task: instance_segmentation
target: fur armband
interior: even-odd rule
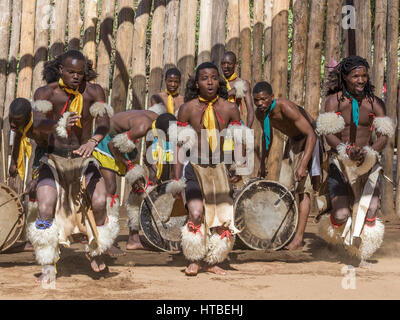
[[[68,138],[68,133],[66,128],[67,124],[67,119],[71,113],[69,112],[65,112],[61,118],[59,120],[57,124],[56,131],[57,135],[63,138]]]
[[[180,179],[178,180],[174,180],[168,183],[166,187],[166,193],[171,193],[169,194],[175,195],[180,193],[185,190],[186,184],[186,183],[184,179]]]
[[[159,115],[166,113],[167,111],[166,107],[161,103],[159,103],[152,106],[153,107],[148,108],[148,111],[151,111]]]
[[[131,169],[129,169],[125,176],[126,179],[129,184],[132,185],[138,180],[145,177],[145,172],[142,166],[138,165],[134,165]]]
[[[376,133],[379,133],[386,136],[391,137],[394,135],[395,130],[393,122],[391,118],[387,116],[383,117],[376,117],[373,122],[373,125],[376,131]]]
[[[114,146],[122,153],[129,153],[133,151],[136,147],[135,143],[130,139],[129,135],[129,131],[126,132],[122,133],[121,133],[115,136],[112,140]]]
[[[244,98],[247,91],[246,84],[244,80],[240,80],[236,82],[235,81],[234,87],[236,91],[236,95],[235,93],[236,98]]]
[[[52,111],[53,107],[52,103],[50,101],[46,100],[37,100],[32,103],[32,107],[35,111],[43,113],[48,113],[46,112]]]
[[[103,102],[94,102],[96,103],[92,104],[89,110],[90,114],[95,118],[99,116],[101,117],[106,113],[110,118],[114,115],[114,111],[112,107],[109,105]]]
[[[177,125],[177,142],[183,147],[184,147],[189,150],[193,148],[197,141],[197,133],[193,128],[193,127],[188,124],[182,125],[182,123],[178,122]]]
[[[316,128],[317,132],[321,135],[336,134],[344,130],[345,126],[345,122],[342,116],[337,114],[333,112],[328,112],[324,113],[321,113],[318,118],[316,124]]]

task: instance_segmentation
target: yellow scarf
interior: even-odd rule
[[[167,111],[171,114],[174,115],[174,103],[173,96],[177,94],[178,92],[179,91],[171,92],[167,89],[165,89],[165,91],[168,95],[167,107]]]
[[[79,115],[83,114],[82,113],[83,107],[83,97],[81,93],[79,92],[79,88],[75,90],[73,89],[68,88],[64,83],[61,77],[59,80],[59,84],[60,86],[66,93],[71,94],[75,96],[73,100],[71,102],[69,107],[69,111],[71,112],[75,112]],[[76,123],[78,127],[82,128],[80,120]]]
[[[232,81],[236,79],[237,78],[237,74],[234,72],[229,78],[225,78],[225,76],[223,76],[223,77],[226,82],[228,92],[232,89],[230,85],[230,81]],[[230,96],[228,99],[228,101],[233,102],[235,102],[235,98],[234,96]]]
[[[203,122],[204,126],[207,130],[207,135],[210,147],[212,152],[214,152],[218,144],[217,139],[214,110],[213,107],[214,103],[218,100],[219,96],[218,96],[214,99],[212,101],[208,101],[199,96],[200,97],[198,97],[201,102],[206,102],[208,103],[208,107],[206,109],[204,113]]]
[[[30,120],[25,128],[23,129],[22,136],[20,143],[19,152],[17,163],[17,169],[22,181],[24,181],[25,169],[25,161],[24,157],[25,155],[28,159],[31,157],[32,149],[31,142],[30,144],[28,137],[27,139],[26,134],[31,127],[33,123],[33,113],[31,113],[31,116]]]
[[[163,147],[163,141],[158,137],[157,132],[156,125],[155,127],[156,120],[154,120],[152,124],[152,129],[154,137],[157,138],[157,144],[155,150],[153,148],[153,157],[156,161],[156,165],[157,171],[156,173],[157,179],[160,179],[163,169],[163,162],[165,161],[169,162],[173,161],[173,155],[170,150],[165,151]]]

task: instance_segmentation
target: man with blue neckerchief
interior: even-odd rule
[[[259,177],[265,177],[266,173],[266,163],[271,148],[273,136],[273,128],[277,129],[288,137],[283,157],[281,176],[290,176],[290,185],[295,181],[295,188],[294,192],[299,195],[299,217],[298,226],[294,238],[284,249],[293,250],[301,249],[302,245],[304,232],[310,210],[310,196],[313,192],[313,187],[311,183],[311,176],[320,176],[319,158],[318,160],[319,153],[317,147],[317,137],[311,124],[312,120],[305,110],[292,102],[283,98],[275,99],[271,85],[266,82],[258,82],[253,89],[253,97],[256,108],[256,117],[263,129],[263,136],[262,151],[260,163]]]

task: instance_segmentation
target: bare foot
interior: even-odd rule
[[[130,232],[126,247],[126,250],[136,250],[145,249],[140,240],[139,235],[138,233],[134,232]]]
[[[42,272],[40,276],[36,278],[36,281],[45,285],[48,285],[55,282],[56,276],[56,269],[54,265],[46,265],[42,266]]]
[[[200,268],[200,266],[198,262],[194,262],[190,264],[189,265],[185,270],[185,274],[188,276],[195,276],[197,275]]]
[[[92,270],[95,272],[100,272],[106,269],[106,266],[103,259],[102,255],[98,256],[92,257],[87,253],[85,253],[87,259],[90,261]]]
[[[288,245],[284,247],[287,250],[293,251],[297,250],[301,250],[303,249],[303,245],[304,243],[301,238],[299,239],[298,239],[295,237]]]
[[[205,272],[209,272],[219,275],[225,275],[228,273],[225,270],[215,265],[213,266],[205,266],[204,268]]]
[[[115,245],[113,245],[105,252],[111,257],[116,257],[125,256],[126,254],[126,252],[125,252],[119,248]]]

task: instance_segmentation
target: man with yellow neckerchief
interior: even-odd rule
[[[181,81],[181,75],[180,71],[176,68],[171,68],[166,71],[165,78],[165,83],[166,87],[165,91],[157,94],[152,95],[150,103],[151,103],[151,106],[160,103],[164,104],[168,112],[176,116],[180,106],[184,103],[184,99],[182,95],[179,94],[179,89]]]
[[[210,62],[205,62],[198,66],[194,78],[189,79],[185,94],[185,103],[180,108],[178,115],[177,128],[178,147],[176,152],[175,179],[167,185],[166,192],[177,198],[182,196],[189,213],[189,220],[182,228],[182,251],[189,264],[185,271],[186,276],[197,276],[203,262],[205,271],[225,276],[226,271],[216,265],[225,260],[232,249],[234,241],[234,234],[238,232],[234,224],[232,194],[225,164],[225,155],[222,147],[224,143],[224,131],[232,131],[235,142],[235,150],[240,150],[236,143],[239,138],[234,127],[244,134],[248,133],[240,121],[239,109],[232,103],[226,100],[228,96],[225,81],[220,77],[217,66]],[[188,159],[181,156],[186,155],[191,151]]]
[[[171,152],[161,147],[166,143],[159,134],[159,130],[167,131],[171,121],[176,121],[176,117],[167,112],[163,104],[157,104],[146,110],[132,110],[116,113],[110,120],[110,130],[102,142],[98,144],[93,154],[95,158],[99,161],[102,174],[106,182],[108,198],[107,204],[112,211],[115,206],[119,207],[119,200],[116,194],[117,189],[116,182],[116,175],[125,176],[126,181],[136,190],[137,184],[147,180],[152,181],[167,180],[169,175],[169,168],[165,167],[164,162],[168,161],[167,155],[169,154],[171,159]],[[138,194],[131,192],[128,201],[127,208],[129,235],[126,247],[127,250],[131,250],[144,249],[139,237],[139,207],[140,203]],[[155,162],[154,168],[152,164],[152,159],[145,161],[149,174],[144,174],[145,170],[138,163],[137,156],[139,139],[146,137],[149,132],[153,132],[153,136],[158,138],[151,142],[147,146],[152,148],[152,152]]]
[[[242,121],[246,120],[246,126],[251,128],[254,121],[254,108],[251,94],[251,90],[249,82],[238,77],[235,71],[238,65],[236,55],[231,51],[226,51],[221,60],[221,68],[223,75],[228,91],[228,101],[232,102],[236,104],[240,111]],[[246,107],[247,115],[246,119],[243,119],[244,113],[244,107],[243,102],[245,102]]]
[[[29,199],[27,203],[27,216],[29,221],[30,212],[37,210],[37,206],[36,191],[39,163],[40,158],[43,156],[47,149],[47,136],[40,133],[33,129],[33,113],[31,104],[27,99],[21,98],[16,98],[10,105],[9,117],[10,127],[14,132],[14,140],[11,155],[11,161],[9,169],[9,174],[12,179],[18,175],[22,181],[24,181],[26,164],[25,161],[25,156],[28,161],[32,154],[32,146],[29,138],[35,141],[36,145],[32,167],[32,178],[26,189],[29,193]],[[33,251],[33,247],[27,240],[23,251]]]

